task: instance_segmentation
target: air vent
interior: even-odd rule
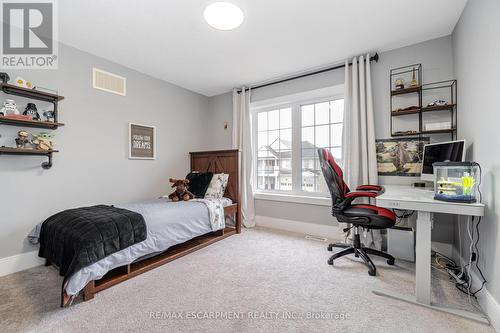
[[[126,78],[124,77],[113,74],[93,67],[93,88],[125,96],[126,94]]]
[[[327,238],[321,237],[311,235],[307,235],[306,234],[305,239],[317,241],[322,242],[326,242],[327,240]]]

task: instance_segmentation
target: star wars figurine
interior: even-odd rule
[[[17,132],[18,136],[19,137],[15,138],[16,146],[18,148],[27,148],[26,146],[29,142],[28,136],[29,138],[29,134],[28,132],[24,130],[21,130]]]
[[[36,134],[32,136],[36,139],[31,142],[36,146],[36,149],[43,150],[52,150],[55,143],[53,142],[51,134],[44,132]]]
[[[6,99],[3,103],[3,107],[0,110],[0,115],[2,116],[6,116],[10,114],[18,115],[20,114],[17,108],[16,102],[14,100],[10,99]]]
[[[37,109],[36,105],[33,103],[28,103],[23,114],[24,115],[31,116],[32,120],[40,120],[40,116]]]

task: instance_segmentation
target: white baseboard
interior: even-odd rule
[[[432,250],[434,250],[451,258],[455,258],[454,255],[454,247],[452,244],[448,243],[438,242],[432,241],[432,247],[431,245]]]
[[[491,324],[496,332],[500,332],[500,305],[487,289],[487,284],[477,295],[478,302],[481,307],[483,311],[488,317]],[[471,269],[472,289],[477,290],[481,286],[482,280],[476,271]],[[460,265],[464,266],[468,264],[468,259],[460,257],[459,251],[454,245],[453,250],[455,257],[460,261]]]
[[[264,216],[255,216],[256,225],[273,229],[283,230],[293,232],[315,236],[326,237],[326,238],[340,240],[341,238],[341,231],[338,226],[330,225],[332,226],[296,221],[290,220],[270,217]]]
[[[19,254],[12,256],[0,259],[0,277],[7,275],[30,268],[38,266],[44,264],[44,260],[38,257],[38,251],[28,252]]]

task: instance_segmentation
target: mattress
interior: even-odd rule
[[[213,231],[211,227],[208,208],[203,202],[199,201],[178,202],[174,203],[160,199],[155,199],[142,202],[115,206],[140,213],[144,217],[147,227],[147,239],[108,256],[91,265],[79,270],[69,278],[65,290],[68,295],[77,295],[89,281],[101,279],[106,273],[115,268],[126,265],[155,253],[162,252],[175,245],[183,243],[191,239]],[[223,197],[222,202],[225,207],[232,204],[231,200]]]

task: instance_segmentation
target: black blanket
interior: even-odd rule
[[[146,224],[141,214],[124,209],[117,208],[112,206],[99,205],[95,206],[65,210],[50,217],[42,224],[40,234],[40,245],[39,256],[47,259],[59,267],[60,275],[64,276],[66,281],[73,274],[79,270],[94,263],[107,256],[146,239]]]

